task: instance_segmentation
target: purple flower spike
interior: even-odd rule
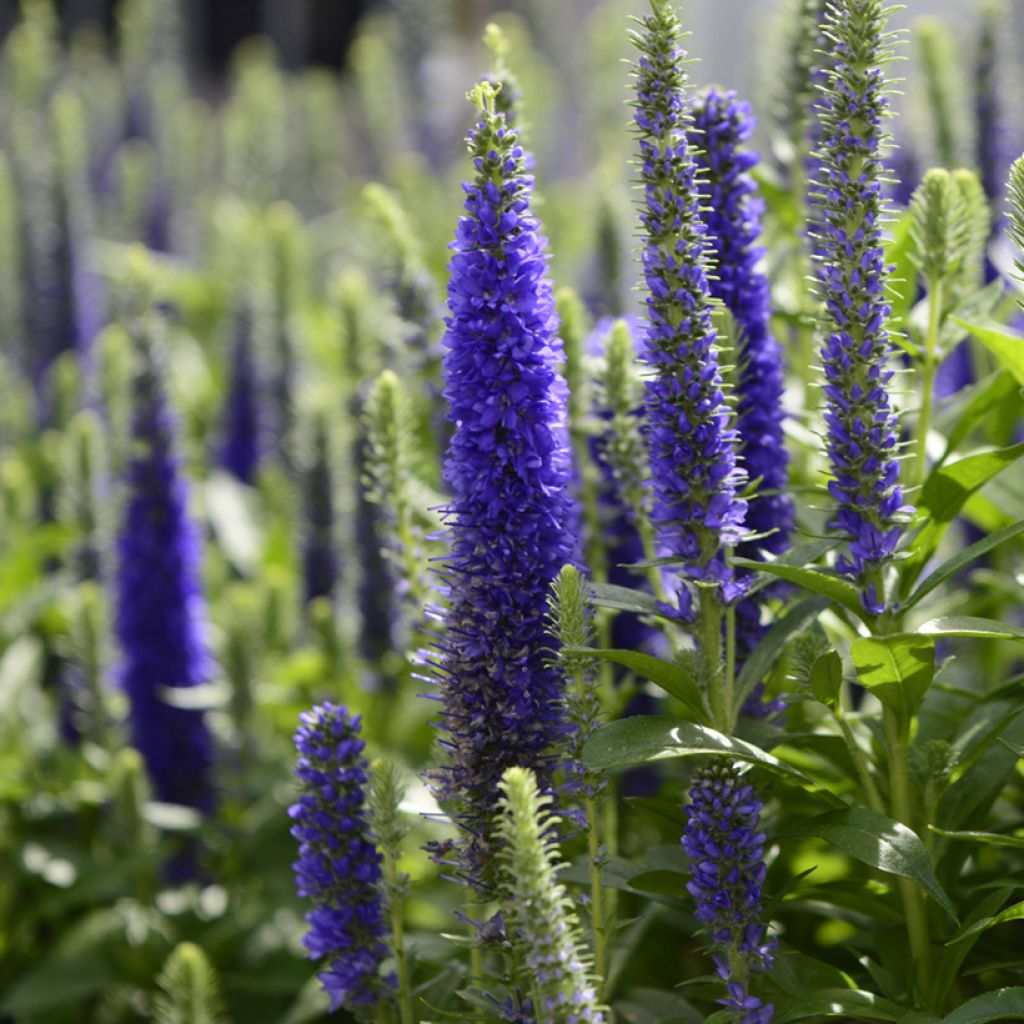
[[[260,448],[259,389],[253,349],[251,312],[244,308],[237,313],[231,359],[231,371],[225,413],[225,434],[221,457],[222,465],[242,483],[251,484],[255,481],[259,466]]]
[[[448,593],[447,625],[434,666],[439,684],[447,763],[429,776],[436,795],[466,832],[458,853],[460,870],[472,884],[486,884],[481,875],[489,861],[489,827],[503,770],[513,765],[535,770],[543,788],[550,784],[553,744],[565,735],[561,673],[549,663],[552,641],[546,629],[548,590],[563,565],[572,561],[575,543],[571,528],[570,463],[566,429],[566,389],[557,369],[561,349],[543,239],[529,206],[532,187],[517,134],[495,108],[492,89],[486,83],[473,92],[482,113],[468,140],[477,176],[463,186],[467,197],[452,248],[443,368],[449,420],[457,426],[446,457],[445,475],[453,496],[446,514],[451,547],[440,576]]]
[[[167,692],[209,682],[212,667],[204,635],[204,608],[200,587],[200,543],[186,510],[186,488],[175,449],[175,424],[167,405],[152,335],[154,320],[139,322],[136,335],[139,365],[134,382],[133,455],[127,466],[126,497],[117,548],[116,631],[123,657],[120,679],[129,699],[132,742],[144,758],[157,800],[211,811],[215,801],[211,777],[213,754],[211,739],[202,711],[173,706],[166,698]]]
[[[857,578],[863,589],[866,608],[875,613],[885,609],[878,583],[881,567],[894,553],[909,506],[905,506],[899,480],[898,444],[899,426],[887,389],[894,372],[888,367],[891,345],[885,325],[890,309],[885,292],[887,272],[883,250],[883,158],[888,136],[882,127],[889,107],[881,66],[890,58],[889,37],[885,32],[886,12],[881,0],[837,0],[827,10],[827,32],[831,41],[829,80],[818,106],[822,135],[819,175],[816,188],[820,212],[818,286],[824,304],[822,356],[825,377],[827,450],[833,475],[828,487],[837,508],[829,524],[848,535],[847,551],[836,561],[839,571]]]
[[[739,433],[739,455],[750,479],[760,480],[757,493],[749,500],[744,524],[755,533],[770,535],[740,544],[736,553],[747,558],[762,558],[764,550],[778,555],[789,547],[794,521],[793,501],[784,491],[788,481],[788,455],[784,446],[782,396],[785,385],[782,349],[769,332],[770,300],[768,281],[759,266],[765,252],[760,244],[762,203],[750,171],[758,161],[757,154],[745,148],[756,126],[749,104],[739,100],[733,92],[721,93],[711,88],[694,103],[689,142],[700,170],[701,211],[717,268],[709,290],[732,314],[738,328],[737,429]],[[737,607],[737,645],[741,657],[752,650],[767,628],[761,621],[761,606],[769,591],[765,590],[741,600]],[[748,701],[746,710],[762,716],[779,709],[776,701],[767,707],[759,701]]]
[[[712,954],[718,975],[727,983],[728,999],[719,1002],[746,1015],[736,1020],[757,1024],[771,1020],[772,1008],[746,992],[748,974],[771,969],[776,942],[766,937],[762,919],[762,887],[766,872],[763,856],[765,835],[758,830],[763,803],[733,765],[719,764],[698,769],[693,779],[682,845],[690,861],[692,878],[686,887],[696,903],[696,916],[710,937]]]
[[[653,518],[661,551],[685,560],[684,576],[720,585],[722,600],[731,602],[740,592],[720,552],[741,539],[746,504],[737,494],[746,476],[737,466],[737,432],[732,428],[715,346],[706,255],[710,243],[701,217],[695,165],[687,138],[690,121],[685,102],[686,75],[678,20],[669,5],[658,3],[644,19],[635,40],[640,53],[636,71],[635,125],[639,143],[639,171],[644,193],[640,216],[643,239],[642,260],[648,295],[643,358],[653,371],[645,384],[646,428],[654,496]]]
[[[303,791],[289,810],[292,834],[299,842],[299,858],[293,865],[298,896],[311,899],[314,908],[305,915],[310,928],[302,941],[311,959],[328,961],[318,976],[330,1000],[332,1011],[342,1006],[352,1011],[375,1005],[394,981],[379,974],[380,964],[388,954],[381,885],[381,858],[372,839],[365,804],[367,780],[359,716],[350,716],[344,707],[327,703],[302,714],[294,740],[299,755],[296,770]]]

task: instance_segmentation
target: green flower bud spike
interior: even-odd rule
[[[512,766],[503,773],[496,831],[504,895],[506,934],[513,950],[513,980],[531,997],[535,1018],[548,1024],[604,1023],[608,1020],[605,1009],[599,1005],[598,989],[581,938],[579,924],[565,886],[558,881],[559,857],[549,838],[557,820],[548,810],[551,798],[540,794],[532,771]]]

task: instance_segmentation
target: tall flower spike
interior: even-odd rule
[[[818,287],[824,303],[822,357],[825,377],[827,449],[832,475],[828,488],[838,508],[830,524],[847,534],[848,546],[836,568],[860,581],[864,606],[876,615],[884,610],[882,567],[894,552],[908,507],[904,506],[897,455],[899,426],[887,389],[894,372],[887,366],[891,348],[886,322],[890,309],[885,293],[887,271],[883,249],[883,158],[887,137],[882,124],[889,111],[882,66],[891,58],[893,35],[885,30],[887,12],[880,0],[834,0],[827,13],[827,32],[832,43],[829,76],[819,107],[822,130],[819,179],[816,186],[820,205]]]
[[[738,332],[737,419],[740,458],[750,479],[758,481],[756,493],[749,499],[745,525],[762,538],[741,544],[736,552],[745,558],[762,558],[764,550],[778,555],[789,547],[794,521],[793,500],[784,492],[788,481],[788,454],[784,444],[782,399],[784,388],[783,350],[770,333],[770,297],[768,281],[759,266],[765,252],[760,244],[763,205],[750,172],[759,159],[756,153],[744,148],[757,126],[748,103],[739,100],[734,92],[723,93],[711,88],[694,103],[689,142],[700,170],[701,210],[716,264],[710,292],[731,312]],[[742,658],[752,651],[768,627],[762,623],[762,605],[769,592],[764,589],[738,602],[736,620],[737,649]],[[760,682],[754,700],[748,700],[744,710],[760,717],[782,709],[777,702],[764,703],[759,699],[764,687]]]
[[[211,773],[213,755],[211,738],[202,712],[171,704],[164,691],[197,686],[210,680],[212,667],[204,631],[204,609],[200,586],[200,541],[186,510],[186,487],[176,452],[175,424],[167,405],[157,347],[158,320],[151,313],[134,324],[137,364],[133,387],[132,454],[126,466],[126,495],[117,545],[116,630],[122,653],[121,680],[130,702],[129,715],[133,745],[143,754],[157,800],[211,811],[214,801]]]
[[[302,714],[294,740],[299,755],[296,770],[302,793],[289,810],[292,834],[299,842],[299,857],[294,866],[298,896],[311,899],[314,908],[305,915],[309,928],[302,941],[311,959],[327,962],[318,976],[330,999],[332,1011],[342,1006],[361,1019],[383,998],[394,981],[380,974],[381,963],[388,954],[382,892],[381,857],[372,839],[366,805],[367,775],[358,716],[350,716],[344,707],[327,703]]]
[[[976,127],[975,160],[986,196],[992,203],[1001,197],[1003,185],[1011,159],[1000,71],[1000,36],[1009,30],[1006,17],[1006,7],[1002,0],[986,0],[981,7],[979,36],[974,68],[974,115]]]
[[[686,888],[696,901],[696,916],[710,935],[712,954],[719,977],[726,982],[728,997],[718,1002],[735,1012],[736,1024],[766,1024],[772,1019],[773,1005],[766,1005],[747,991],[750,973],[771,969],[775,942],[766,940],[762,917],[761,895],[766,869],[763,859],[765,833],[758,832],[762,802],[733,766],[723,764],[699,768],[694,775],[682,844],[690,861],[692,877]]]
[[[695,166],[687,139],[689,122],[684,93],[687,81],[678,19],[667,2],[652,0],[652,9],[633,38],[641,55],[636,68],[635,125],[639,142],[639,173],[644,192],[640,215],[643,237],[642,262],[648,292],[646,303],[648,317],[643,357],[653,372],[645,383],[646,424],[654,497],[653,519],[663,553],[685,559],[684,576],[723,585],[723,599],[730,600],[738,593],[721,550],[741,540],[745,503],[737,493],[744,479],[736,458],[737,432],[732,429],[716,352],[706,257],[708,242],[701,216]]]
[[[452,248],[444,363],[448,419],[457,425],[444,468],[453,495],[447,514],[451,548],[441,575],[449,594],[446,634],[440,639],[437,663],[447,763],[431,775],[436,794],[467,832],[459,860],[469,878],[479,884],[489,859],[490,822],[503,769],[516,764],[537,770],[542,786],[549,785],[553,744],[565,735],[560,671],[548,663],[551,643],[545,627],[548,587],[574,551],[569,492],[570,462],[566,434],[566,387],[556,368],[561,349],[542,235],[529,207],[533,179],[525,173],[523,148],[495,106],[493,87],[485,81],[471,94],[481,113],[468,141],[477,176],[465,185],[466,199]]]
[[[307,604],[317,598],[333,598],[339,575],[338,540],[336,533],[335,485],[328,418],[322,410],[317,410],[311,419],[309,451],[303,473],[303,491],[305,519],[302,555],[304,590],[304,599]]]
[[[258,385],[253,347],[253,331],[251,311],[243,305],[236,314],[231,358],[229,388],[225,405],[225,429],[221,460],[223,467],[242,483],[251,484],[255,481],[260,459],[260,417]]]
[[[549,839],[556,820],[547,812],[552,799],[538,792],[536,777],[527,769],[513,767],[506,770],[499,784],[502,796],[496,835],[501,865],[507,936],[519,965],[513,976],[530,995],[535,1019],[550,1024],[602,1024],[608,1019],[598,1000],[598,996],[571,901],[564,886],[557,881],[559,862]]]

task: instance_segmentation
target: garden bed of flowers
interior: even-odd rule
[[[514,2],[492,21],[448,0],[393,0],[363,20],[342,73],[283,71],[265,39],[244,42],[215,101],[192,81],[176,2],[121,0],[114,42],[87,28],[67,38],[51,0],[23,0],[0,66],[0,1024],[238,1024],[512,1022],[523,1024],[755,1024],[836,1021],[971,1024],[1024,1019],[1024,312],[1024,131],[1017,122],[1012,12],[993,0],[966,3],[955,24],[901,15],[880,0],[786,0],[756,102],[705,81],[685,2]]]

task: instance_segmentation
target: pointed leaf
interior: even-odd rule
[[[950,989],[959,976],[960,969],[978,939],[975,937],[944,948],[933,970],[932,985],[932,1005],[943,1005]],[[965,928],[999,910],[1013,891],[1011,886],[1003,886],[994,892],[978,893],[976,898],[971,901],[964,920]]]
[[[761,562],[749,559],[736,558],[733,563],[738,567],[775,576],[796,584],[814,593],[820,594],[853,612],[857,617],[864,619],[866,615],[857,587],[846,580],[818,569],[787,565],[779,561],[773,562]]]
[[[942,466],[931,473],[917,501],[919,521],[924,523],[914,542],[913,555],[906,561],[902,576],[903,593],[907,592],[937,547],[950,523],[955,519],[971,495],[1024,454],[1024,442],[1000,449],[973,454]]]
[[[989,351],[993,353],[1003,366],[1011,372],[1020,384],[1024,386],[1024,337],[999,324],[992,322],[974,323],[954,317],[953,318],[961,327],[980,341]]]
[[[1007,370],[998,370],[981,381],[968,386],[949,399],[935,416],[935,427],[946,439],[946,450],[938,462],[941,466],[970,435],[984,417],[1002,403],[1012,399],[1016,400],[1020,390],[1020,385]]]
[[[850,651],[860,682],[870,691],[904,723],[908,721],[934,678],[934,641],[914,635],[894,635],[880,638],[859,638],[852,643]]]
[[[997,990],[969,1000],[944,1018],[943,1024],[984,1024],[1024,1018],[1024,987],[1017,986]]]
[[[1016,920],[1024,919],[1024,900],[992,916],[986,917],[961,930],[956,936],[945,945],[949,946],[957,944],[997,925]]]
[[[804,774],[750,743],[723,735],[707,727],[662,716],[636,716],[604,725],[585,743],[582,755],[583,762],[594,771],[606,772],[671,758],[701,756],[726,756],[763,767],[786,780],[824,798],[834,805],[843,805],[843,801]]]
[[[775,1018],[776,1024],[793,1024],[801,1020],[838,1017],[844,1020],[871,1021],[898,1021],[903,1010],[896,1004],[873,993],[856,989],[834,989],[817,991],[801,997],[789,1004],[784,1012]]]
[[[946,580],[955,575],[982,555],[1009,540],[1024,533],[1024,519],[1006,528],[991,534],[971,545],[944,563],[925,578],[904,605],[904,609],[912,607]]]
[[[983,845],[1000,846],[1020,849],[1024,849],[1024,836],[1013,836],[996,833],[973,831],[963,831],[947,830],[930,825],[930,830],[946,838],[976,842]]]
[[[1024,629],[993,620],[969,616],[947,616],[930,620],[918,628],[923,635],[944,637],[967,637],[1024,640]]]
[[[810,684],[812,692],[819,701],[829,707],[833,707],[837,705],[843,681],[842,660],[836,651],[830,651],[815,660],[811,673]]]
[[[599,659],[621,665],[652,681],[685,704],[701,719],[706,715],[702,694],[696,680],[679,665],[641,652],[615,649],[566,648],[565,652],[571,654],[588,654]]]
[[[652,595],[642,591],[617,585],[592,582],[589,586],[593,602],[596,606],[640,614],[659,615],[660,611],[658,602]]]
[[[956,921],[955,908],[937,880],[927,852],[919,837],[907,826],[875,811],[858,807],[825,814],[793,825],[785,831],[784,836],[821,838],[831,843],[852,857],[874,868],[911,880],[930,896]]]

